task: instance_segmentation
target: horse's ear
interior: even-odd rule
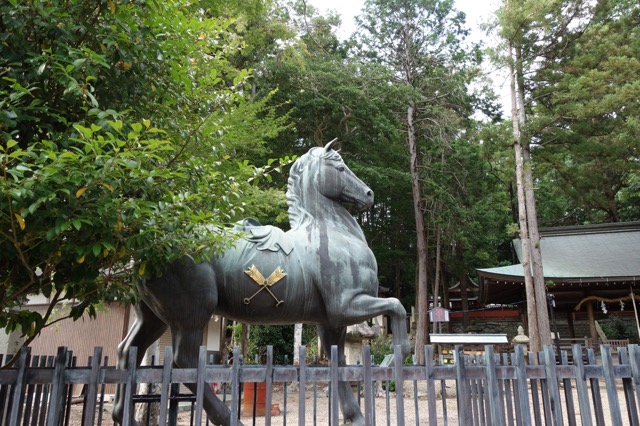
[[[338,139],[336,138],[334,139],[325,145],[324,150],[326,152],[328,152],[334,149],[334,144],[335,146]]]

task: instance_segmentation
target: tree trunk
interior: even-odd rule
[[[456,250],[457,266],[457,274],[460,285],[460,293],[463,315],[463,331],[467,332],[469,325],[469,307],[467,285],[466,278],[466,274],[464,268],[464,259],[462,246],[459,240],[458,242],[457,240],[455,250]]]
[[[538,326],[540,333],[540,345],[551,345],[551,332],[548,308],[546,287],[543,269],[537,218],[537,212],[531,163],[529,136],[523,137],[520,131],[520,142],[522,147],[523,167],[522,171],[526,209],[526,217],[528,233],[530,241],[530,252],[533,283],[535,292]],[[526,121],[526,114],[524,106],[524,74],[521,45],[517,44],[515,49],[516,59],[515,63],[517,84],[516,88],[519,106],[518,113],[518,121],[520,129],[524,128]]]
[[[531,262],[533,279],[536,296],[536,306],[537,310],[538,326],[540,333],[541,345],[551,345],[551,330],[548,307],[547,296],[547,288],[545,283],[540,244],[540,237],[538,229],[537,216],[533,186],[533,179],[529,160],[524,168],[525,197],[526,201],[529,236],[531,244]],[[529,156],[525,154],[525,161]]]
[[[248,343],[249,325],[242,322],[241,327],[241,352],[242,356],[246,359],[248,348]]]
[[[510,86],[512,109],[511,107],[514,142],[514,150],[516,169],[516,184],[518,204],[518,216],[520,231],[520,236],[522,247],[522,262],[524,273],[525,289],[527,302],[528,332],[530,339],[530,350],[537,352],[541,350],[540,337],[540,332],[538,325],[536,295],[530,264],[530,246],[527,222],[527,217],[525,195],[523,177],[523,156],[521,143],[520,120],[516,87],[516,69],[514,63],[518,58],[513,56],[513,47],[510,45],[510,52],[512,61],[510,63]]]
[[[433,308],[441,306],[439,300],[440,296],[439,288],[440,290],[442,272],[441,271],[441,233],[440,226],[436,226],[436,252],[435,269],[435,273],[433,289]],[[441,324],[437,323],[434,323],[433,331],[438,333],[441,329]],[[439,326],[436,329],[436,324]]]
[[[442,273],[442,293],[443,307],[448,310],[450,309],[450,299],[449,288],[450,276],[446,273]],[[448,321],[446,324],[446,332],[449,333],[453,332],[452,326],[452,322]],[[445,270],[445,265],[443,265],[442,270]]]
[[[402,283],[401,279],[402,265],[401,261],[397,258],[394,265],[394,273],[393,296],[399,299],[402,299],[401,285]]]
[[[412,194],[415,220],[416,224],[417,252],[417,314],[418,318],[416,331],[415,350],[416,358],[418,364],[424,364],[424,352],[423,347],[427,344],[428,340],[429,323],[428,318],[428,304],[427,261],[427,244],[424,221],[420,183],[419,162],[415,128],[414,123],[415,109],[414,105],[410,105],[407,110],[407,141],[410,157],[410,164],[412,183]]]

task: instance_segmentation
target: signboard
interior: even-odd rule
[[[439,307],[438,307],[429,311],[429,318],[430,322],[449,322],[449,310]]]

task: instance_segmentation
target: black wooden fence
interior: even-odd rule
[[[177,424],[175,406],[187,397],[170,392],[178,383],[196,383],[198,391],[207,386],[218,386],[232,413],[233,422],[273,425],[341,424],[338,392],[333,392],[339,381],[352,381],[368,425],[412,424],[445,425],[639,425],[638,406],[640,402],[640,347],[618,348],[617,354],[612,354],[610,345],[602,345],[598,357],[593,350],[574,345],[571,354],[563,351],[559,360],[551,346],[537,354],[525,354],[523,347],[517,346],[513,353],[494,354],[492,346],[486,346],[484,355],[465,356],[461,347],[456,347],[454,364],[441,365],[432,346],[425,346],[426,365],[405,365],[398,347],[395,351],[392,366],[377,366],[367,362],[357,366],[339,367],[336,361],[324,366],[305,364],[305,348],[301,348],[301,365],[273,365],[270,347],[265,365],[243,365],[236,348],[231,364],[206,365],[206,351],[201,347],[198,368],[182,369],[172,368],[172,348],[166,348],[163,367],[143,367],[118,370],[101,358],[101,349],[97,348],[86,366],[76,366],[69,351],[61,347],[55,357],[33,357],[24,349],[12,367],[0,369],[0,424],[9,426],[112,425],[105,390],[119,383],[125,384],[125,425],[129,425],[135,403],[159,403],[159,425]],[[240,412],[243,396],[242,388],[265,382],[265,417]],[[190,414],[187,425],[200,425],[207,422],[200,392],[190,398]],[[155,383],[161,385],[158,395],[136,396],[136,384]],[[272,414],[270,408],[276,399],[282,404],[282,414]],[[79,403],[73,401],[74,387],[84,389]],[[363,360],[371,359],[369,346],[363,348]],[[294,392],[282,385],[297,382],[298,390]],[[133,365],[137,352],[132,348],[128,365]],[[334,346],[331,360],[337,360],[337,350]],[[318,414],[324,406],[328,414],[324,417]],[[0,365],[6,364],[7,359],[0,359]]]

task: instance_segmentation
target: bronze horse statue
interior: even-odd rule
[[[291,229],[286,232],[271,226],[260,226],[257,222],[245,221],[243,229],[247,236],[239,240],[233,248],[207,262],[196,264],[188,258],[175,262],[162,277],[142,281],[137,285],[141,301],[136,308],[137,319],[118,349],[118,366],[126,369],[129,347],[138,347],[138,365],[147,348],[163,334],[167,327],[171,329],[175,366],[182,368],[195,367],[204,329],[213,314],[245,323],[264,324],[315,323],[322,343],[325,349],[337,344],[340,355],[339,365],[346,365],[344,347],[347,327],[381,315],[390,316],[394,345],[401,345],[405,356],[410,352],[406,324],[406,311],[396,298],[378,298],[377,262],[358,223],[341,203],[347,203],[361,209],[371,206],[374,199],[373,192],[346,166],[338,152],[333,150],[333,140],[323,148],[313,148],[293,164],[288,182],[287,198]],[[364,425],[364,418],[348,382],[340,382],[339,389],[341,408],[345,418],[358,425]],[[203,407],[214,424],[226,425],[230,423],[230,411],[209,388],[204,387]],[[114,402],[113,419],[121,424],[124,410],[120,389]],[[196,384],[185,384],[195,394]]]

